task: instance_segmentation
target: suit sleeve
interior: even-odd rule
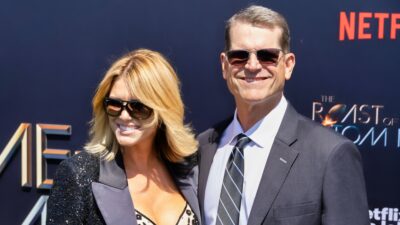
[[[368,213],[368,204],[360,153],[354,144],[349,141],[337,145],[330,155],[324,176],[323,189],[323,209],[322,220],[324,225],[346,225],[350,224],[355,225],[370,225]]]
[[[84,224],[83,220],[84,210],[84,197],[81,189],[79,185],[79,175],[76,170],[72,163],[67,160],[62,162],[61,162],[57,169],[56,174],[54,180],[54,184],[49,198],[47,204],[48,209],[47,218],[47,225],[66,224]]]

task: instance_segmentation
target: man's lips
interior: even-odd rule
[[[249,82],[260,81],[268,79],[268,77],[239,77],[239,79]]]

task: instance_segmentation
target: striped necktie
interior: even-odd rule
[[[250,138],[243,134],[239,134],[237,137],[237,141],[228,160],[226,167],[222,186],[221,191],[221,195],[219,201],[217,217],[216,225],[239,225],[240,208],[242,196],[242,192],[244,176],[244,157],[243,152],[244,146],[250,142]]]

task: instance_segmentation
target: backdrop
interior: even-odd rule
[[[2,224],[40,223],[45,211],[45,202],[55,169],[60,160],[81,149],[88,138],[88,123],[91,117],[91,99],[98,83],[113,60],[130,50],[143,47],[159,51],[168,57],[180,76],[184,101],[186,105],[186,121],[192,124],[197,133],[233,113],[234,105],[221,74],[219,54],[223,48],[224,21],[238,10],[254,3],[270,7],[280,12],[287,18],[292,34],[292,51],[297,55],[297,62],[293,76],[286,86],[286,96],[299,112],[334,129],[352,140],[358,146],[363,158],[370,209],[371,224],[400,224],[400,182],[398,175],[400,167],[399,90],[398,54],[400,50],[400,5],[398,1],[388,0],[315,1],[307,0],[294,3],[288,0],[253,1],[225,0],[200,1],[174,0],[170,1],[154,0],[141,1],[123,0],[50,1],[0,0],[0,210]]]

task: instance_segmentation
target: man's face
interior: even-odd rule
[[[282,32],[280,28],[270,28],[263,26],[255,26],[248,23],[240,22],[234,22],[231,27],[230,33],[231,41],[231,50],[246,50],[251,52],[247,61],[241,65],[229,64],[227,55],[224,51],[220,57],[222,66],[223,76],[227,83],[229,90],[233,95],[237,105],[254,105],[266,103],[272,104],[276,104],[282,96],[285,80],[290,79],[295,62],[294,54],[279,52],[279,56],[276,63],[269,64],[261,63],[257,58],[255,51],[263,49],[282,49],[279,42]]]

